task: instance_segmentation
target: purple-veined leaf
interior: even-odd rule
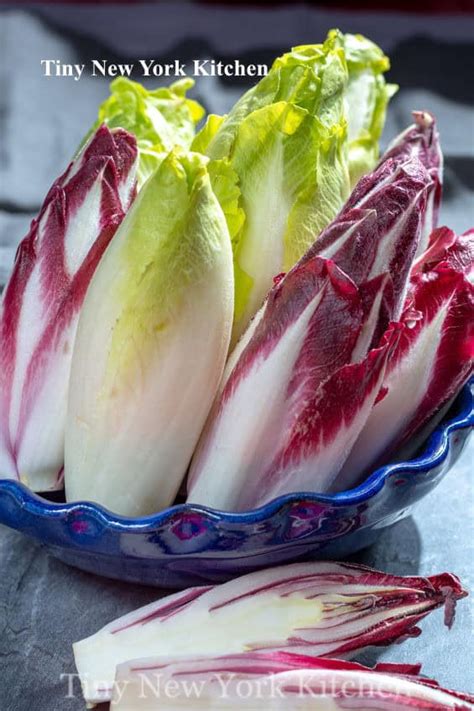
[[[359,180],[346,203],[332,225],[321,234],[311,251],[330,257],[355,280],[382,272],[388,268],[392,276],[403,285],[408,277],[409,266],[415,255],[425,251],[431,231],[436,227],[441,191],[443,161],[435,121],[431,115],[421,112],[414,112],[416,123],[399,135],[383,155],[376,169]],[[376,214],[361,221],[362,235],[352,228],[345,232],[343,227],[345,220],[364,216],[362,211],[375,210]],[[366,235],[370,229],[371,219],[375,221],[374,231]],[[395,293],[405,293],[395,283]]]
[[[19,246],[13,272],[3,294],[0,313],[0,477],[17,478],[37,491],[60,488],[64,454],[64,432],[68,384],[72,351],[79,314],[86,291],[95,269],[135,194],[136,140],[125,131],[118,129],[111,131],[102,125],[49,191],[38,217],[32,222],[30,230]]]
[[[327,657],[349,655],[368,646],[386,644],[419,634],[417,623],[435,608],[446,605],[446,622],[451,625],[455,602],[466,595],[458,579],[447,573],[426,578],[391,576],[360,565],[328,562],[310,562],[274,568],[246,575],[221,585],[194,588],[160,600],[110,623],[94,635],[74,645],[74,654],[86,701],[97,702],[110,700],[117,665],[139,658],[149,657],[169,659],[184,656],[216,656],[242,653],[283,651]]]
[[[343,209],[335,219],[321,234],[301,261],[309,260],[316,255],[331,259],[358,284],[386,272],[390,273],[393,282],[394,300],[394,316],[398,318],[405,297],[411,266],[419,245],[423,229],[423,221],[431,179],[422,164],[415,157],[400,165],[393,159],[386,160],[371,174],[360,180]]]
[[[280,494],[298,490],[325,490],[332,482],[369,414],[381,384],[387,359],[398,336],[395,329],[379,349],[368,352],[375,334],[390,315],[391,285],[385,274],[358,287],[331,261],[315,257],[301,262],[274,286],[263,309],[229,360],[220,395],[215,403],[191,466],[188,487],[190,502],[231,510],[243,510],[257,506]]]
[[[378,711],[397,711],[416,708],[437,711],[474,708],[474,696],[444,689],[436,681],[420,676],[421,665],[381,663],[370,669],[358,663],[283,652],[269,653],[250,652],[219,657],[196,657],[176,659],[137,659],[118,666],[113,691],[111,708],[120,711],[151,711],[155,709],[189,708],[250,709],[292,709],[330,711],[337,709],[374,709]]]
[[[295,491],[331,491],[345,460],[371,412],[383,381],[386,366],[399,338],[399,329],[394,329],[381,347],[371,350],[361,362],[348,364],[337,370],[319,387],[313,399],[308,399],[293,421],[291,433],[277,451],[270,465],[259,479],[253,479],[245,491],[244,507],[253,508],[268,502],[281,495]]]
[[[474,274],[474,229],[470,229],[461,235],[456,235],[454,231],[447,227],[443,226],[436,229],[432,232],[427,249],[416,261],[413,266],[411,273],[413,275],[432,270],[439,263],[444,262],[456,270],[462,272],[472,281]]]
[[[375,466],[386,461],[401,448],[449,403],[472,373],[474,361],[474,288],[460,271],[454,270],[448,261],[442,261],[431,271],[416,273],[412,280],[409,300],[402,318],[406,326],[388,366],[379,399],[358,438],[336,482],[339,490],[350,487]]]
[[[392,159],[399,163],[403,163],[408,159],[417,158],[424,165],[430,176],[432,182],[428,191],[426,210],[423,219],[423,230],[418,250],[419,255],[426,249],[429,236],[433,229],[437,227],[438,216],[442,193],[443,171],[443,156],[440,144],[436,121],[433,115],[425,111],[414,111],[413,115],[415,122],[392,141],[382,157],[381,162]]]

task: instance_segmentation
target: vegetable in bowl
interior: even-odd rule
[[[417,621],[441,605],[451,625],[455,602],[466,594],[454,575],[399,578],[347,564],[313,563],[257,573],[217,588],[214,582],[284,561],[351,551],[372,541],[380,529],[407,514],[413,504],[436,484],[459,453],[473,420],[472,397],[464,385],[472,369],[472,231],[460,236],[437,226],[443,162],[434,118],[426,112],[415,112],[415,124],[394,141],[377,167],[378,137],[390,91],[383,77],[387,59],[365,39],[331,34],[324,46],[300,47],[276,61],[264,92],[260,83],[227,118],[212,117],[189,149],[199,111],[181,89],[148,92],[127,81],[115,85],[94,136],[126,137],[132,157],[124,182],[106,175],[98,193],[120,198],[115,221],[97,219],[94,228],[114,229],[80,291],[67,282],[60,307],[76,306],[72,348],[60,338],[53,354],[41,352],[41,367],[63,363],[57,421],[44,425],[57,428],[54,486],[61,484],[63,464],[68,503],[48,503],[14,480],[0,482],[0,520],[44,542],[61,559],[83,569],[136,582],[178,587],[197,582],[213,583],[171,597],[121,619],[75,646],[87,701],[108,700],[118,709],[150,708],[136,690],[142,673],[192,681],[212,671],[239,675],[239,681],[265,682],[270,672],[280,677],[290,696],[280,706],[294,708],[293,686],[301,676],[314,697],[328,681],[336,682],[334,695],[321,702],[336,707],[345,683],[378,684],[383,696],[355,701],[388,709],[421,704],[449,708],[471,704],[471,698],[420,679],[418,665],[378,665],[375,669],[327,658],[417,634]],[[460,397],[415,461],[387,465],[351,489],[444,414],[459,390]],[[23,465],[10,435],[16,407],[26,411],[43,385],[40,378],[19,407],[12,397],[1,449],[16,478],[25,479]],[[188,503],[169,507],[184,480],[193,452]],[[110,145],[104,157],[118,174],[125,164]],[[81,243],[74,231],[65,240],[72,253],[80,252]],[[19,259],[13,281],[36,268]],[[58,247],[49,231],[38,227],[36,246],[48,232],[47,248]],[[220,703],[212,684],[201,706]],[[52,325],[61,324],[62,308],[52,315]],[[220,409],[224,414],[216,436],[215,421]]]
[[[0,347],[5,379],[3,416],[0,422],[0,460],[7,475],[40,490],[59,488],[65,479],[67,499],[96,502],[123,516],[145,516],[171,505],[189,470],[187,502],[237,512],[249,510],[296,491],[329,493],[354,486],[437,415],[468,379],[472,368],[472,288],[468,273],[472,264],[472,231],[460,237],[436,232],[443,162],[435,120],[428,112],[415,112],[415,124],[393,141],[377,166],[378,142],[392,88],[384,82],[388,61],[377,47],[363,38],[333,31],[323,44],[297,47],[276,60],[268,75],[238,101],[227,117],[212,117],[192,140],[202,109],[185,95],[189,84],[149,92],[127,79],[112,84],[112,95],[100,108],[98,135],[128,135],[136,152],[122,191],[130,194],[115,223],[116,233],[96,256],[86,282],[68,284],[57,313],[45,309],[43,326],[59,332],[61,305],[76,303],[72,331],[36,356],[10,316],[19,306],[32,323],[37,311],[15,287],[36,266],[36,252],[22,247],[2,303],[3,338]],[[18,421],[39,422],[38,405],[52,402],[55,415],[26,436]],[[82,232],[70,230],[66,242],[72,254],[80,253]],[[48,230],[47,254],[60,252],[57,234]],[[31,475],[24,463],[37,453],[38,478]],[[430,347],[430,366],[424,379],[417,376]],[[49,373],[49,399],[43,396],[43,373]],[[20,373],[26,373],[30,389],[23,392]],[[391,402],[405,406],[396,418]],[[71,199],[71,224],[78,208]],[[129,164],[120,158],[117,170]]]
[[[434,225],[440,190],[442,161],[434,119],[425,113],[415,112],[416,126],[406,131],[387,151],[376,170],[359,181],[343,208],[294,268],[276,282],[266,302],[229,358],[221,388],[191,464],[187,501],[230,511],[251,510],[291,491],[333,492],[351,489],[373,468],[383,464],[453,398],[472,373],[474,354],[474,289],[466,273],[473,270],[474,235],[452,236],[449,249],[436,255],[436,236],[430,243],[427,236]],[[465,259],[453,258],[461,250]]]
[[[236,343],[261,305],[276,275],[291,268],[311,245],[317,235],[339,211],[357,178],[373,169],[378,157],[378,143],[384,123],[387,104],[397,87],[385,83],[384,74],[390,63],[378,47],[360,35],[345,35],[332,30],[323,44],[297,47],[275,60],[267,76],[243,95],[225,117],[210,116],[205,127],[196,137],[193,146],[212,158],[227,160],[238,175],[245,221],[233,235],[235,279],[235,311],[232,343]]]
[[[225,216],[211,185],[206,158],[198,154],[175,150],[167,155],[143,187],[96,272],[82,308],[72,363],[65,440],[66,497],[70,500],[91,499],[127,516],[144,515],[172,504],[218,387],[225,363],[232,325],[234,288],[231,245]]]
[[[459,460],[474,426],[474,383],[467,383],[426,442],[420,446],[414,458],[390,463],[379,468],[356,487],[348,491],[331,494],[296,492],[279,497],[259,509],[239,513],[219,511],[198,505],[178,504],[146,517],[129,518],[117,515],[99,505],[88,501],[64,503],[61,491],[51,500],[37,495],[15,480],[0,480],[0,522],[27,535],[46,547],[50,554],[67,564],[85,571],[128,582],[175,589],[224,581],[249,571],[312,557],[341,559],[378,541],[384,529],[409,516],[421,498],[433,491]]]
[[[123,130],[101,126],[92,135],[80,152],[50,189],[39,214],[18,249],[13,273],[3,293],[0,308],[0,470],[2,476],[20,480],[36,491],[48,491],[63,488],[64,434],[72,354],[81,308],[95,270],[134,198],[136,186],[137,147],[135,137]]]

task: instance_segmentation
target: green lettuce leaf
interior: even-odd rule
[[[193,149],[203,151],[214,161],[227,161],[237,176],[241,195],[237,205],[243,209],[245,219],[239,221],[240,230],[231,230],[234,255],[235,283],[235,307],[233,341],[237,340],[263,301],[277,274],[290,268],[301,257],[318,234],[335,215],[349,194],[347,127],[344,111],[344,98],[349,78],[344,52],[342,35],[333,32],[323,45],[300,48],[277,59],[266,77],[243,96],[225,117],[211,117],[193,142]]]
[[[192,144],[192,150],[203,154],[207,153],[209,145],[219,130],[226,117],[213,114],[209,114],[203,127],[195,137]]]
[[[275,103],[286,102],[306,110],[328,126],[343,119],[343,105],[341,101],[348,81],[348,76],[340,32],[330,34],[324,44],[298,48],[276,59],[268,74],[238,100],[227,116],[223,117],[211,116],[193,143],[193,149],[203,151],[212,158],[219,159],[229,155],[242,121],[253,112]]]
[[[168,152],[176,146],[186,149],[190,147],[195,135],[195,127],[204,115],[204,109],[199,103],[186,97],[188,90],[194,86],[194,80],[187,78],[175,82],[168,86],[149,91],[141,84],[120,76],[111,83],[111,94],[99,108],[97,125],[104,123],[111,127],[122,127],[136,136],[140,154],[138,173],[139,189]]]
[[[396,92],[398,87],[393,84],[387,84],[383,75],[390,67],[389,59],[377,45],[361,35],[342,34],[337,30],[331,30],[324,45],[305,45],[296,47],[289,53],[277,59],[273,66],[292,66],[306,64],[318,73],[325,85],[323,100],[312,110],[323,122],[328,119],[320,113],[327,109],[334,76],[334,63],[322,62],[321,56],[326,48],[328,58],[332,57],[338,52],[347,66],[348,80],[345,90],[343,112],[348,124],[349,166],[352,187],[359,178],[374,167],[379,155],[379,141],[384,125],[387,106],[390,99]]]
[[[245,213],[242,206],[242,198],[240,189],[238,183],[238,176],[227,159],[210,161],[207,167],[212,187],[215,194],[219,202],[227,222],[229,233],[233,247],[236,249],[241,236],[243,227],[245,220]]]
[[[344,45],[349,77],[345,100],[345,113],[348,121],[349,161],[351,183],[353,187],[360,177],[373,169],[379,157],[379,140],[383,130],[388,102],[398,89],[396,84],[387,84],[383,75],[390,67],[389,60],[378,46],[361,35],[345,34]]]
[[[253,112],[241,124],[232,153],[231,164],[239,177],[245,221],[238,241],[234,241],[234,258],[236,269],[236,283],[234,339],[238,338],[263,301],[275,275],[290,268],[303,254],[319,232],[336,214],[349,191],[347,168],[344,155],[345,126],[341,124],[329,130],[316,118],[303,109],[286,102],[279,102]]]
[[[228,161],[237,176],[245,219],[232,238],[235,270],[235,313],[233,341],[237,340],[263,301],[275,275],[292,267],[341,208],[352,186],[360,176],[373,168],[378,158],[378,142],[383,128],[387,104],[396,87],[385,83],[383,74],[389,67],[389,61],[380,48],[360,35],[345,35],[333,29],[322,44],[298,46],[275,60],[267,76],[243,95],[225,117],[211,116],[193,141],[193,149],[204,153],[212,159]]]

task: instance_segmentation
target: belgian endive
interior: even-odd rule
[[[230,357],[219,393],[193,459],[188,480],[189,502],[236,511],[255,508],[278,496],[295,491],[328,491],[343,488],[339,474],[378,398],[385,371],[406,323],[392,324],[381,341],[389,321],[400,317],[408,287],[411,266],[426,225],[424,219],[433,179],[417,153],[407,150],[402,160],[389,156],[370,175],[361,178],[339,215],[326,228],[302,258],[274,287]]]
[[[101,126],[50,189],[37,218],[32,222],[30,230],[19,246],[13,271],[4,291],[0,307],[0,477],[16,478],[37,492],[61,488],[64,457],[64,437],[67,397],[72,351],[80,312],[86,291],[95,269],[121,221],[135,193],[135,173],[137,154],[135,138],[123,130]]]
[[[439,134],[434,116],[427,112],[414,110],[413,115],[415,123],[405,130],[391,142],[384,154],[381,162],[387,162],[391,160],[400,165],[415,159],[419,160],[428,172],[431,183],[427,190],[427,201],[422,219],[423,227],[417,250],[418,256],[426,249],[431,232],[438,225],[438,216],[442,193],[444,161],[439,139]]]
[[[373,168],[378,155],[378,139],[384,122],[385,110],[391,91],[385,83],[383,73],[388,67],[388,61],[379,48],[361,37],[344,36],[332,30],[323,44],[301,46],[276,59],[268,74],[241,98],[226,117],[210,116],[206,125],[195,139],[193,147],[214,159],[227,159],[238,175],[242,206],[245,217],[241,229],[232,236],[235,264],[235,285],[236,291],[233,342],[237,341],[262,303],[276,274],[291,268],[304,253],[324,227],[334,218],[349,194],[351,172],[357,176]],[[350,159],[353,154],[356,166],[353,172]]]
[[[133,516],[151,513],[170,504],[176,495],[219,383],[228,350],[233,310],[233,271],[231,246],[225,215],[211,187],[206,157],[174,150],[168,155],[143,187],[101,263],[90,286],[81,316],[73,357],[66,436],[65,463],[66,496],[68,500],[86,499],[98,502],[120,514]]]
[[[399,337],[398,329],[394,326],[379,348],[370,348],[374,338],[391,307],[391,281],[384,273],[357,287],[332,261],[316,257],[296,266],[270,293],[264,306],[252,323],[229,360],[220,394],[215,403],[192,462],[188,484],[188,501],[230,511],[241,511],[257,507],[280,495],[294,491],[326,490],[330,488],[360,432],[376,400],[388,361]]]
[[[167,152],[177,146],[188,150],[194,138],[196,125],[204,115],[204,108],[196,101],[188,98],[186,94],[194,85],[194,81],[190,78],[181,79],[169,85],[152,90],[148,90],[141,84],[124,77],[119,77],[110,84],[110,96],[99,106],[97,125],[105,124],[111,128],[122,127],[134,135],[137,141],[139,152],[137,178],[139,190]]]
[[[474,695],[443,688],[434,680],[421,675],[421,665],[381,663],[370,669],[358,663],[284,652],[265,653],[252,652],[217,657],[200,656],[174,659],[150,658],[133,660],[118,666],[114,684],[111,705],[112,711],[170,711],[174,709],[206,709],[259,711],[263,708],[267,711],[335,711],[339,709],[365,711],[398,711],[418,709],[433,711],[472,711],[474,707]]]
[[[474,287],[463,272],[473,269],[472,255],[474,247],[472,236],[460,236],[446,251],[440,248],[440,262],[433,264],[430,260],[436,260],[436,240],[426,256],[428,264],[417,266],[420,270],[413,274],[402,320],[406,326],[387,369],[379,398],[338,477],[341,488],[349,487],[377,466],[388,461],[410,443],[409,453],[413,453],[426,435],[423,429],[434,418],[431,430],[446,407],[472,374],[474,366]],[[439,229],[437,235],[444,236]]]
[[[163,668],[173,658],[261,653],[289,652],[317,657],[350,657],[368,647],[390,644],[421,633],[417,624],[433,610],[445,606],[445,622],[449,627],[453,621],[456,602],[467,595],[456,576],[446,573],[424,577],[398,577],[354,564],[326,562],[310,562],[272,568],[248,574],[221,585],[195,587],[161,599],[110,623],[91,636],[74,644],[74,655],[86,702],[96,703],[110,700],[113,691],[116,666],[139,658],[153,657],[155,669],[160,662]]]

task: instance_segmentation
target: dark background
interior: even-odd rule
[[[381,2],[350,4],[218,3],[173,2],[144,5],[137,3],[97,4],[17,3],[0,7],[0,287],[9,273],[16,247],[52,181],[62,171],[95,118],[98,104],[107,96],[107,81],[86,76],[79,81],[42,77],[40,60],[49,58],[76,63],[98,58],[121,62],[152,58],[164,62],[173,59],[209,58],[270,63],[274,57],[292,45],[322,41],[330,27],[364,34],[380,44],[393,61],[389,79],[402,87],[390,106],[384,143],[409,123],[412,109],[427,109],[437,114],[446,161],[445,192],[441,221],[460,231],[474,225],[474,21],[472,1]],[[118,615],[155,598],[158,591],[107,581],[75,571],[48,557],[38,546],[16,533],[0,527],[0,711],[73,711],[85,708],[80,698],[66,699],[67,683],[60,680],[60,673],[74,672],[70,643],[93,632]],[[382,533],[376,546],[355,558],[397,574],[430,574],[449,569],[474,588],[474,549],[473,496],[470,476],[474,451],[472,447],[439,488],[419,505],[413,516]],[[447,686],[474,692],[472,653],[472,606],[463,600],[452,632],[443,631],[441,610],[422,623],[423,636],[378,654],[384,661],[423,661],[425,672]],[[244,81],[200,78],[192,95],[213,112],[224,113],[246,86]],[[362,659],[374,661],[372,652]]]
[[[107,80],[85,76],[78,82],[70,78],[43,78],[39,60],[47,58],[76,63],[96,58],[130,62],[143,57],[165,62],[171,59],[209,58],[270,63],[275,56],[293,45],[321,41],[329,28],[337,26],[344,31],[362,32],[380,44],[393,61],[389,78],[402,86],[391,105],[385,133],[385,141],[409,123],[412,109],[429,109],[438,116],[446,160],[446,185],[442,219],[456,229],[465,229],[473,222],[474,160],[474,128],[473,117],[474,89],[474,13],[447,14],[447,2],[411,3],[412,12],[362,10],[357,12],[342,8],[334,9],[298,4],[258,5],[166,2],[157,4],[43,4],[0,6],[0,284],[4,281],[13,259],[15,247],[38,208],[49,185],[63,169],[96,116],[98,103],[107,95]],[[194,94],[211,112],[224,113],[246,86],[246,79],[199,78]],[[422,8],[444,8],[444,12],[421,13]],[[472,2],[457,2],[454,7],[468,9]],[[397,3],[378,3],[386,8]]]

